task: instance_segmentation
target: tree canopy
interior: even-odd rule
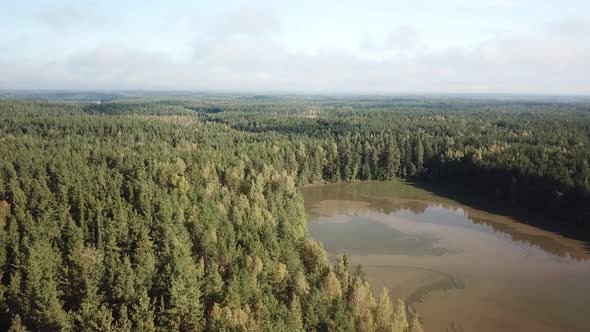
[[[331,263],[321,245],[309,238],[302,199],[296,187],[325,182],[411,178],[474,184],[510,203],[570,216],[569,221],[585,228],[590,217],[590,116],[587,105],[524,102],[430,99],[247,98],[225,97],[124,99],[103,103],[0,100],[0,330],[67,330],[300,331],[316,330],[421,331],[417,317],[407,317],[403,303],[392,304],[386,291],[377,299],[362,273],[352,272],[344,256]]]

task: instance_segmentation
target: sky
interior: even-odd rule
[[[0,0],[0,90],[157,90],[398,94],[403,93],[494,93],[590,95],[590,0],[372,0],[358,1],[338,0],[257,1],[143,0],[77,0]]]

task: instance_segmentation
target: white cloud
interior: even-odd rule
[[[83,50],[45,63],[0,57],[0,88],[11,89],[41,88],[46,89],[74,88],[79,89],[187,89],[206,90],[343,92],[382,93],[415,92],[454,92],[565,93],[590,94],[590,31],[588,20],[578,19],[556,21],[538,28],[534,34],[487,40],[473,46],[459,46],[440,51],[429,50],[421,32],[413,25],[394,25],[390,33],[379,39],[368,37],[359,43],[359,52],[331,47],[323,48],[312,54],[301,54],[290,50],[288,40],[280,39],[281,23],[273,11],[261,6],[249,6],[225,13],[210,20],[206,28],[195,31],[190,53],[180,58],[165,52],[132,47],[122,42],[105,41],[90,49]],[[379,52],[379,58],[364,55]]]
[[[399,53],[403,53],[414,50],[424,42],[422,33],[413,25],[406,24],[394,26],[383,40],[377,40],[366,35],[359,43],[360,50],[371,52],[377,51],[378,52],[382,52],[393,51]]]
[[[80,28],[96,28],[110,24],[108,18],[97,14],[97,13],[90,4],[82,5],[78,3],[65,3],[67,4],[48,5],[37,10],[35,14],[36,19],[41,23],[44,24],[53,30],[60,33],[73,32],[80,32]]]

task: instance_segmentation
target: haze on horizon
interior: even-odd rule
[[[216,4],[200,1],[101,1],[33,0],[3,3],[0,14],[0,89],[115,89],[285,91],[362,93],[491,93],[590,94],[590,4],[585,0],[492,0],[344,1],[226,1]]]

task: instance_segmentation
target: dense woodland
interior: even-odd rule
[[[477,187],[509,204],[546,211],[579,228],[587,230],[590,217],[590,104],[528,101],[524,102],[449,98],[419,99],[235,96],[163,97],[114,99],[104,102],[0,100],[0,330],[181,331],[310,331],[421,331],[418,317],[409,317],[403,304],[385,291],[376,296],[359,268],[350,266],[344,256],[331,263],[320,245],[308,237],[305,210],[296,187],[326,182],[419,178],[428,181],[449,181]]]

